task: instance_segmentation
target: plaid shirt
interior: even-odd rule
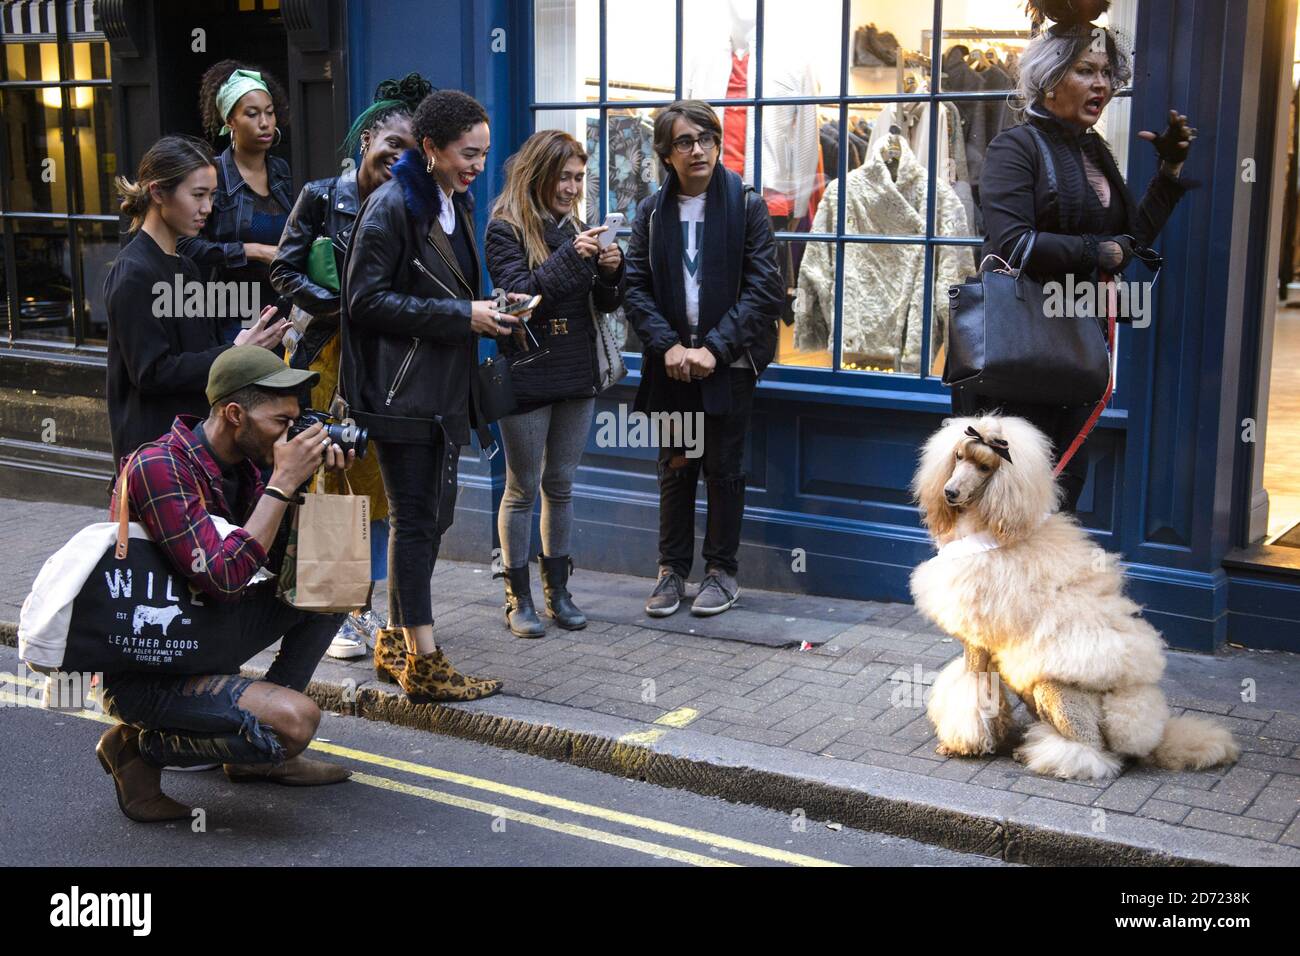
[[[201,420],[198,416],[178,415],[170,431],[155,442],[143,445],[129,463],[127,490],[130,516],[147,528],[150,538],[167,552],[173,565],[199,590],[221,601],[236,601],[255,573],[269,560],[266,550],[243,527],[236,527],[224,540],[210,519],[213,514],[239,525],[246,521],[264,490],[258,468],[247,458],[238,464],[244,495],[234,504],[226,502],[219,466],[193,430]],[[116,520],[117,494],[113,494],[112,513]]]

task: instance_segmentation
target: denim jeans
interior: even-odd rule
[[[573,520],[572,483],[586,445],[594,412],[594,397],[555,402],[529,412],[503,417],[499,423],[506,464],[506,482],[498,513],[498,527],[504,567],[511,568],[523,567],[529,562],[531,522],[539,485],[542,493],[541,524],[542,553],[548,557],[570,555]]]
[[[389,503],[389,626],[394,627],[413,627],[433,624],[431,581],[443,534],[452,524],[455,508],[459,446],[447,441],[444,432],[434,444],[373,443]]]
[[[660,565],[671,568],[684,578],[688,577],[693,563],[696,491],[701,470],[705,477],[707,501],[706,527],[702,555],[707,569],[718,568],[733,576],[737,574],[746,480],[743,465],[745,438],[749,427],[756,377],[752,371],[734,367],[729,370],[732,397],[731,412],[724,415],[704,415],[702,456],[687,458],[682,448],[660,447],[658,459],[660,498]]]
[[[264,680],[304,693],[317,665],[343,620],[343,615],[306,612],[286,605],[276,597],[274,580],[249,587],[241,601],[229,607],[239,621],[239,634],[232,642],[224,673],[208,675],[163,675],[138,671],[105,673],[103,678],[105,711],[121,721],[141,728],[138,743],[143,758],[156,766],[192,766],[211,763],[280,763],[284,758],[284,751],[272,727],[262,725],[257,718],[239,705],[240,696],[253,681],[238,674],[243,663],[278,640],[282,643]]]

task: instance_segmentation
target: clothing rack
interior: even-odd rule
[[[1031,33],[1027,30],[1004,30],[976,28],[957,30],[942,30],[940,39],[1022,39],[1027,40],[1031,38]],[[932,29],[927,28],[922,31],[922,46],[924,50],[929,48],[933,34]]]

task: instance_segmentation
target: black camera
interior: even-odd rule
[[[368,430],[350,422],[340,422],[323,412],[309,408],[302,411],[300,416],[289,426],[287,438],[292,439],[312,426],[319,423],[324,426],[326,435],[331,443],[339,445],[345,454],[350,450],[355,449],[357,458],[364,458],[368,445]]]

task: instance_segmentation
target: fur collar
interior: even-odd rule
[[[407,209],[423,230],[427,228],[440,216],[443,200],[442,192],[435,178],[426,172],[426,161],[420,150],[413,148],[405,151],[392,168],[392,174],[401,189]]]

